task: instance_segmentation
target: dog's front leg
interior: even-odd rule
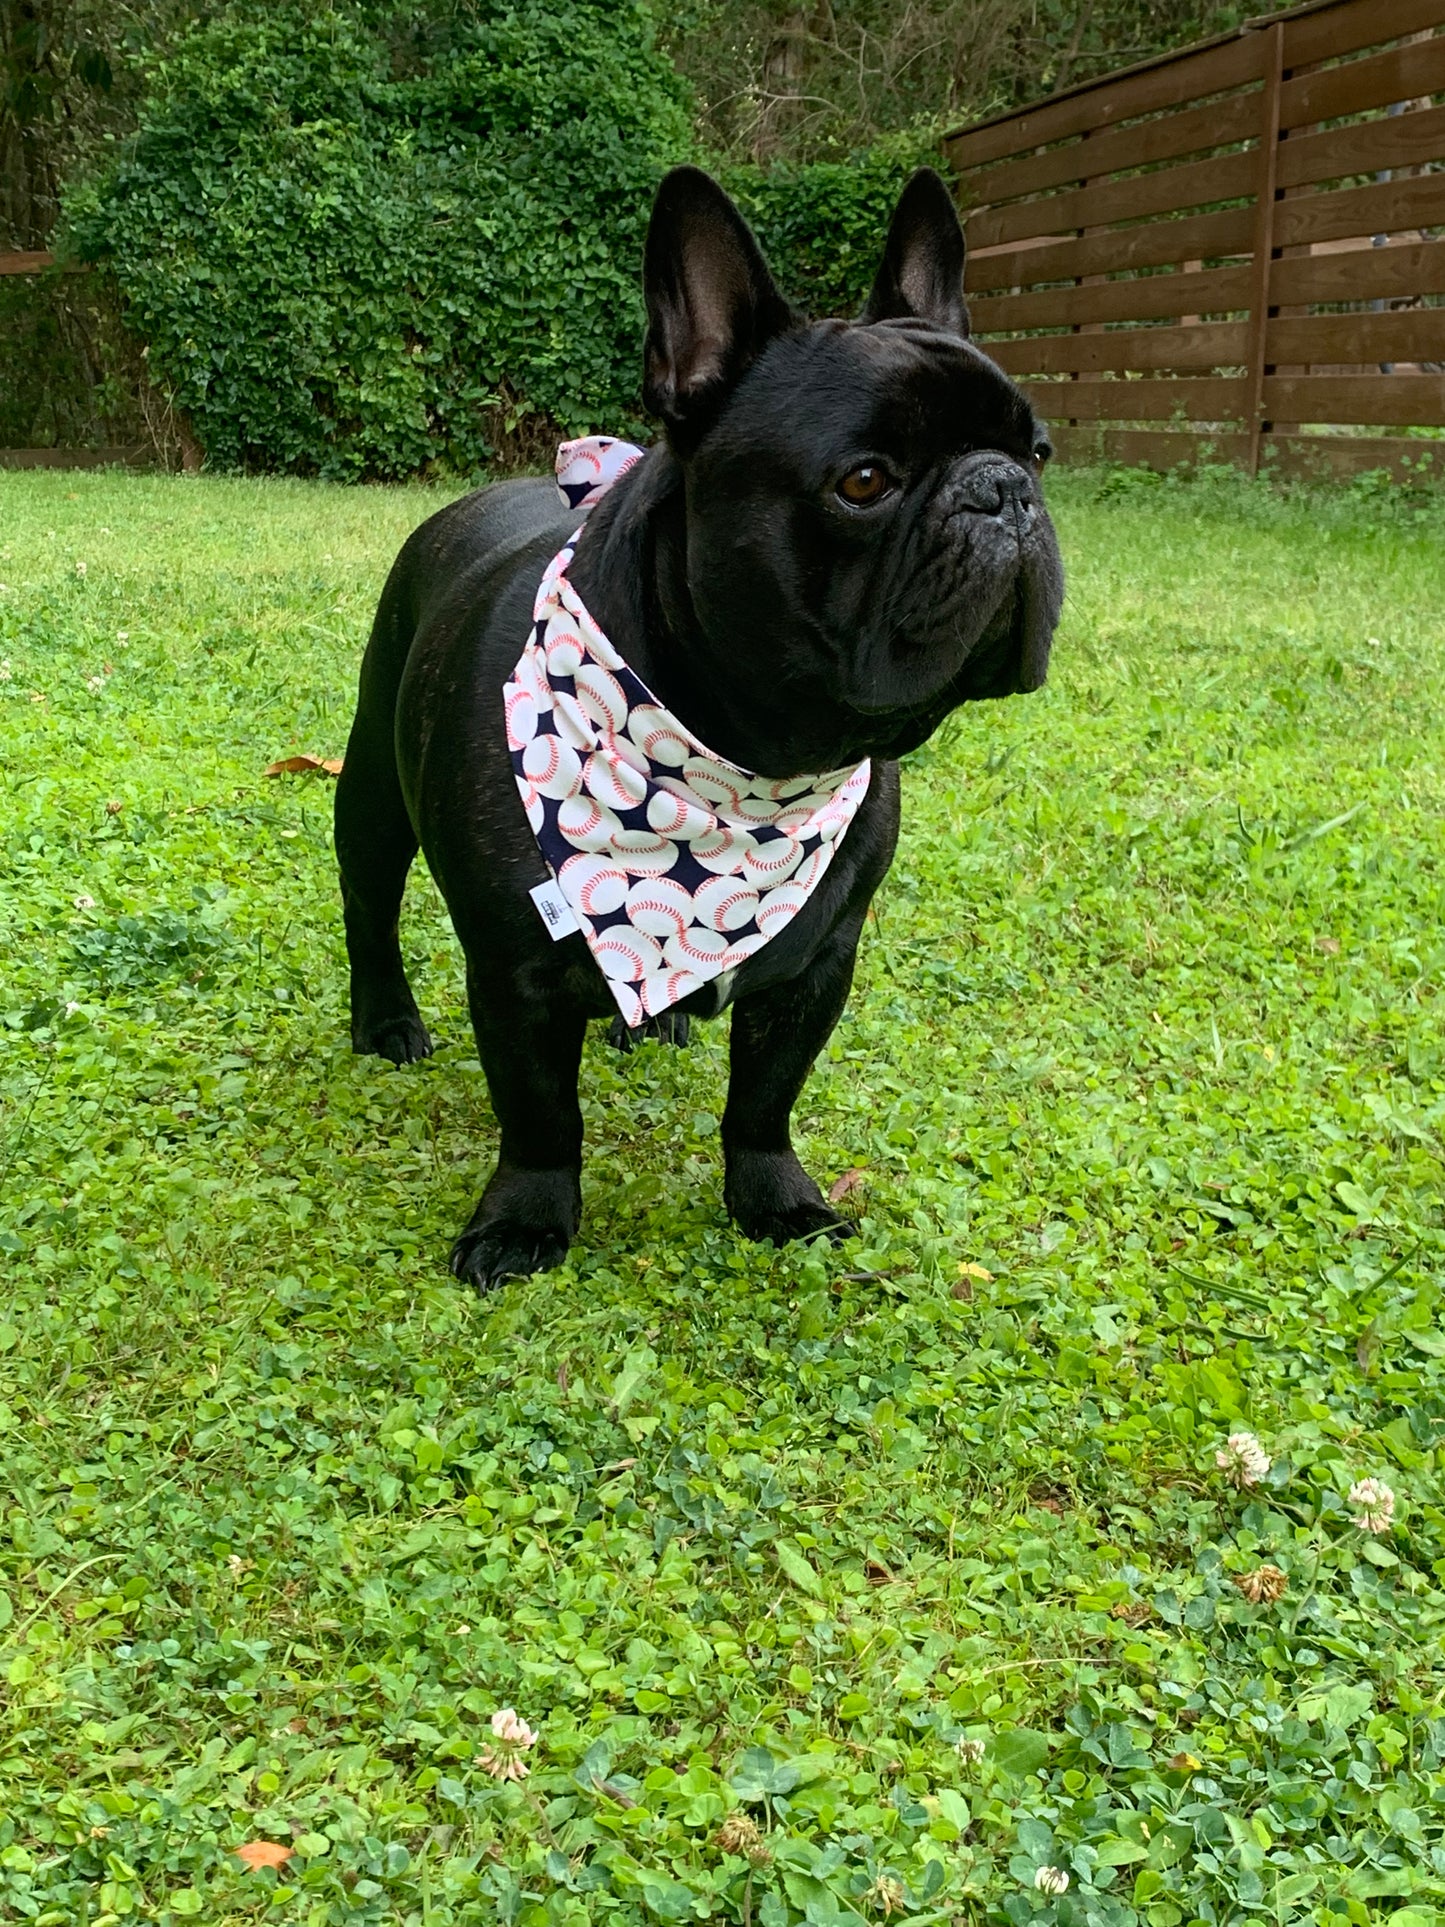
[[[529,1275],[560,1263],[576,1233],[581,1212],[580,1173],[583,1127],[577,1089],[586,1018],[565,1004],[520,993],[515,985],[484,982],[469,968],[468,987],[473,1026],[501,1137],[499,1160],[473,1216],[453,1247],[450,1266],[457,1277],[485,1291],[505,1278]]]
[[[731,1033],[729,1093],[721,1127],[726,1168],[725,1199],[728,1211],[747,1237],[778,1243],[823,1234],[837,1241],[851,1234],[851,1225],[832,1210],[795,1155],[790,1138],[790,1114],[810,1069],[842,1013],[850,987],[862,921],[861,914],[838,929],[804,974],[792,981],[741,999],[734,1008]]]

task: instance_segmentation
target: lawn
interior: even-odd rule
[[[866,935],[853,1002],[801,1105],[801,1150],[826,1186],[849,1174],[860,1239],[838,1253],[747,1245],[723,1219],[717,1142],[726,1024],[683,1051],[587,1049],[585,1229],[565,1269],[476,1300],[444,1268],[496,1142],[453,945],[432,886],[417,876],[403,934],[438,1055],[405,1071],[350,1056],[325,775],[264,776],[274,758],[341,753],[371,605],[396,547],[437,495],[213,479],[0,474],[0,1143],[0,1405],[6,1510],[0,1573],[0,1917],[47,1923],[653,1923],[1236,1922],[1445,1921],[1445,1389],[1441,860],[1444,507],[1362,487],[1332,495],[1078,473],[1053,486],[1072,589],[1047,693],[961,715],[907,770],[903,846]],[[1395,1516],[1357,1525],[1363,1479],[1393,1488]],[[1245,1430],[1271,1462],[1218,1467],[1225,1436]],[[490,1718],[508,1707],[538,1735],[508,1752]]]

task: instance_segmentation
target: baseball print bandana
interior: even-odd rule
[[[788,926],[813,894],[869,787],[870,762],[824,774],[775,780],[742,770],[701,744],[652,694],[612,647],[566,577],[577,533],[547,566],[535,598],[532,633],[504,690],[507,739],[519,792],[540,851],[555,880],[532,893],[555,938],[580,929],[628,1026],[634,1028],[737,966]],[[557,459],[558,488],[569,507],[590,506],[643,452],[622,441],[597,437],[562,444]]]

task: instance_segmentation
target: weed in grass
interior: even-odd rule
[[[477,1303],[451,1285],[443,1259],[495,1145],[454,949],[431,886],[416,882],[404,930],[438,1057],[402,1072],[349,1055],[325,776],[262,776],[280,758],[340,752],[371,604],[398,543],[436,496],[204,479],[0,475],[2,981],[0,1407],[7,1502],[0,1566],[0,1914],[30,1920],[352,1923],[1031,1922],[1437,1921],[1445,1904],[1442,1219],[1440,506],[1380,490],[1278,495],[1213,474],[1187,485],[1065,473],[1053,485],[1073,586],[1048,693],[960,715],[909,767],[903,848],[866,934],[856,994],[801,1107],[806,1161],[859,1214],[860,1244],[840,1254],[746,1246],[722,1220],[717,1145],[726,1027],[684,1052],[588,1050],[586,1226],[565,1268]],[[1215,1461],[1237,1433],[1258,1441],[1246,1480]]]

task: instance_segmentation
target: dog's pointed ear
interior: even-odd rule
[[[953,200],[939,173],[930,168],[919,168],[909,180],[894,211],[882,261],[868,301],[859,319],[866,323],[898,318],[917,318],[965,338],[971,331],[963,289],[965,241]]]
[[[645,350],[644,399],[649,410],[663,420],[675,441],[694,442],[705,430],[733,385],[771,339],[797,325],[799,318],[777,290],[757,242],[734,203],[714,180],[698,168],[683,166],[666,174],[656,195],[645,247],[644,288],[648,322]]]

